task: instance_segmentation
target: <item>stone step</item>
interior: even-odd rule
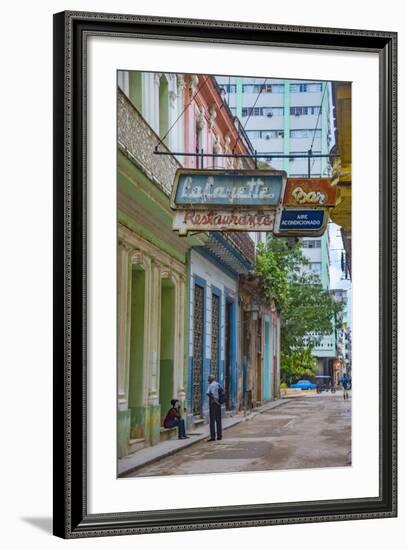
[[[205,424],[205,419],[203,418],[197,418],[193,420],[194,427],[201,426],[199,425]]]
[[[140,438],[136,439],[130,439],[128,448],[129,446],[128,454],[132,454],[144,448],[145,446],[145,439],[143,438]]]
[[[161,427],[160,430],[160,441],[166,441],[173,438],[177,436],[177,427],[171,428],[167,428]]]

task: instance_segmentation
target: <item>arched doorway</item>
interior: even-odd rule
[[[161,311],[160,334],[160,363],[159,386],[159,396],[161,408],[161,422],[170,406],[171,399],[176,398],[174,387],[174,349],[175,327],[175,288],[173,282],[169,279],[162,279],[161,286]]]
[[[270,337],[270,319],[268,315],[265,315],[264,320],[264,330],[265,334],[264,341],[264,375],[263,400],[271,400],[271,360]]]
[[[130,332],[129,369],[129,407],[131,411],[131,416],[130,439],[145,438],[145,418],[144,385],[144,362],[145,330],[144,316],[145,310],[145,270],[139,265],[133,265],[131,273],[131,305],[130,318],[131,328]]]

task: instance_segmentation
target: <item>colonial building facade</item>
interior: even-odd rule
[[[251,275],[240,277],[239,288],[239,298],[241,306],[241,316],[242,320],[241,327],[242,357],[242,382],[241,401],[242,405],[246,410],[252,408],[279,396],[280,382],[280,317],[274,305],[269,306],[261,289],[260,278]]]
[[[272,309],[262,311],[262,321],[253,334],[253,339],[261,338],[261,370],[253,357],[244,356],[242,347],[243,311],[239,293],[241,276],[248,276],[253,269],[255,252],[254,242],[249,234],[203,233],[181,237],[171,229],[173,215],[169,200],[176,170],[182,167],[225,167],[254,168],[253,162],[221,157],[189,156],[178,153],[252,153],[250,142],[222,99],[216,80],[207,76],[118,72],[118,190],[117,194],[118,222],[118,456],[122,457],[176,435],[175,431],[162,428],[163,419],[173,397],[181,402],[189,430],[208,419],[208,404],[206,392],[208,374],[213,372],[226,389],[225,412],[234,413],[245,406],[256,372],[256,397],[250,401],[251,405],[271,399],[278,394],[278,324]],[[156,155],[157,148],[166,155]]]
[[[200,242],[196,237],[179,238],[172,230],[172,212],[168,203],[176,169],[181,166],[173,155],[154,156],[154,148],[168,130],[170,122],[182,111],[183,81],[174,75],[138,74],[121,73],[119,77],[118,106],[118,354],[118,455],[122,456],[148,445],[153,445],[170,435],[162,427],[163,417],[173,397],[185,402],[187,377],[185,356],[186,316],[186,285],[188,252],[191,246]],[[178,138],[171,135],[172,147]]]

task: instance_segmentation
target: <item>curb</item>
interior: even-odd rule
[[[208,438],[208,433],[195,436],[191,436],[191,440],[186,442],[180,446],[165,451],[158,456],[148,458],[142,463],[130,467],[119,474],[118,473],[118,478],[124,478],[145,466],[150,465],[162,459],[177,453],[195,444]],[[237,418],[232,417],[234,421],[230,422],[227,426],[222,426],[222,432],[243,422],[251,420],[257,416],[267,411],[278,407],[290,402],[290,399],[280,399],[277,401],[273,401],[265,405],[243,417]]]

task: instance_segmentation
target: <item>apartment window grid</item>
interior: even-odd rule
[[[287,89],[287,83],[279,82],[265,82],[261,79],[253,79],[242,84],[226,82],[220,84],[221,88],[232,94],[243,93],[243,103],[239,114],[244,119],[250,118],[251,125],[246,130],[249,139],[256,141],[256,147],[260,152],[269,150],[268,140],[284,143],[284,148],[281,152],[304,155],[308,154],[308,148],[313,140],[313,154],[321,154],[322,126],[322,111],[320,100],[322,101],[325,82],[291,81]],[[319,123],[316,129],[314,121],[304,128],[290,128],[290,122],[286,128],[274,129],[255,129],[253,123],[261,117],[278,117],[278,120],[297,117],[311,116],[315,118],[319,115]],[[270,158],[270,160],[276,168],[286,169],[291,177],[304,178],[309,176],[305,158],[290,160],[288,168],[287,160],[283,162],[282,159]],[[291,105],[281,106],[255,106],[253,97],[259,94],[265,94],[263,101],[267,101],[268,94],[277,93],[282,94],[288,91],[291,97]],[[318,158],[313,158],[311,165],[311,177],[319,177],[328,171],[322,167],[323,162]],[[296,93],[301,93],[305,99],[307,93],[314,94],[310,102],[305,100],[306,105],[298,105],[299,101],[294,101]],[[298,151],[299,143],[304,143],[304,150]],[[235,104],[232,108],[232,114],[238,114]],[[297,144],[292,144],[290,140],[299,140]],[[328,134],[329,132],[329,111],[328,114]],[[319,99],[315,99],[316,94],[320,94]],[[234,103],[235,95],[232,95]]]
[[[320,275],[321,273],[322,267],[321,262],[310,262],[310,268],[312,272]]]
[[[277,116],[284,116],[284,107],[242,107],[242,117],[255,116],[264,116],[268,117]]]
[[[284,83],[266,83],[262,82],[254,82],[242,84],[242,92],[251,94],[260,93],[280,93],[280,94],[284,93],[285,86]],[[290,93],[322,93],[324,82],[290,82]],[[220,83],[220,87],[224,89],[228,93],[237,93],[237,87],[236,83]]]
[[[275,130],[246,130],[247,135],[251,139],[266,139],[266,140],[274,138],[284,138],[284,130],[282,129],[279,129]]]
[[[252,83],[250,84],[243,84],[242,89],[243,93],[284,93],[284,84],[278,84]]]
[[[291,83],[290,86],[290,90],[292,93],[317,92],[315,93],[323,91],[322,90],[322,83],[317,83],[313,82],[315,83]]]
[[[320,110],[320,106],[294,106],[290,107],[290,115],[296,116],[307,115],[318,115]]]
[[[236,93],[237,89],[237,88],[236,84],[222,84],[221,87],[226,93]]]
[[[321,248],[321,240],[319,239],[312,240],[306,239],[305,238],[302,242],[302,248],[312,249],[317,248]]]

